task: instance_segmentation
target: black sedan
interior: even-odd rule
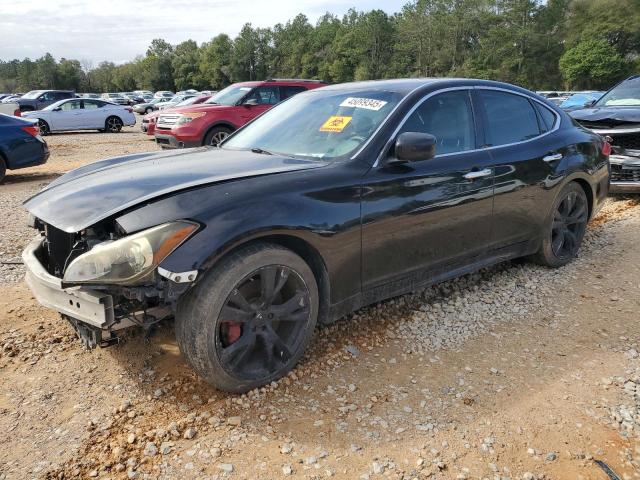
[[[40,234],[23,253],[28,282],[38,300],[66,315],[88,346],[115,343],[118,329],[133,325],[149,326],[165,317],[175,316],[178,343],[187,360],[212,386],[240,393],[280,378],[300,360],[318,323],[327,324],[361,307],[506,260],[527,256],[544,265],[557,268],[573,260],[580,247],[588,221],[601,206],[608,192],[608,146],[601,137],[575,125],[565,113],[529,91],[498,82],[457,79],[413,79],[336,85],[302,93],[286,100],[236,132],[218,148],[207,147],[176,152],[141,154],[97,162],[68,173],[25,203]]]
[[[46,162],[49,156],[48,146],[41,136],[36,122],[31,120],[25,120],[17,117],[0,114],[0,183],[3,180],[7,170],[12,170],[34,166],[42,164]]]

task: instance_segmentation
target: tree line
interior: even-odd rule
[[[605,89],[615,82],[640,70],[640,0],[464,0],[413,0],[392,16],[381,10],[359,11],[352,9],[341,18],[328,12],[313,25],[302,13],[286,23],[259,29],[247,22],[235,38],[222,33],[199,45],[191,39],[173,46],[162,39],[153,39],[145,55],[120,65],[106,61],[94,66],[90,61],[64,58],[57,60],[49,53],[35,60],[28,59],[0,60],[0,91],[26,91],[38,88],[73,89],[80,92],[148,90],[219,89],[234,82],[272,77],[313,78],[335,83],[356,80],[404,77],[453,76],[501,80],[534,89],[576,88]]]

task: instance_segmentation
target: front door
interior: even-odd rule
[[[76,129],[82,127],[82,116],[81,99],[73,99],[75,100],[70,100],[64,103],[59,106],[60,110],[55,110],[51,112],[51,124],[50,126],[52,130],[67,130]]]
[[[486,254],[492,238],[493,208],[493,171],[488,151],[479,148],[470,91],[462,89],[439,93],[424,100],[400,128],[397,134],[408,131],[430,133],[437,138],[436,158],[393,166],[384,166],[384,161],[372,168],[364,178],[362,192],[362,238],[363,292],[377,298],[397,294],[427,282],[434,276],[454,269]]]
[[[243,100],[243,105],[238,108],[242,109],[239,114],[245,124],[269,109],[280,101],[280,91],[278,86],[262,86],[254,88]]]

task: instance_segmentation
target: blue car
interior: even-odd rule
[[[31,120],[27,120],[17,117],[0,114],[0,183],[4,178],[6,171],[34,166],[44,164],[47,160],[49,156],[49,151],[48,146],[41,136],[36,122]]]
[[[605,92],[597,91],[591,92],[581,92],[573,94],[570,96],[559,105],[563,110],[568,111],[584,108],[597,100],[602,97]]]

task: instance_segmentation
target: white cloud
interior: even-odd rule
[[[407,0],[363,0],[354,5],[354,0],[279,0],[275,1],[223,0],[112,0],[108,1],[86,0],[31,0],[27,1],[0,0],[0,59],[5,60],[24,57],[37,58],[48,52],[58,58],[88,59],[96,63],[105,60],[120,62],[126,61],[144,53],[153,38],[163,38],[173,44],[190,38],[199,42],[207,41],[221,32],[234,36],[239,32],[243,24],[249,22],[255,26],[266,27],[285,22],[302,12],[313,22],[327,11],[341,15],[352,7],[362,10],[381,8],[390,13],[398,11]]]

